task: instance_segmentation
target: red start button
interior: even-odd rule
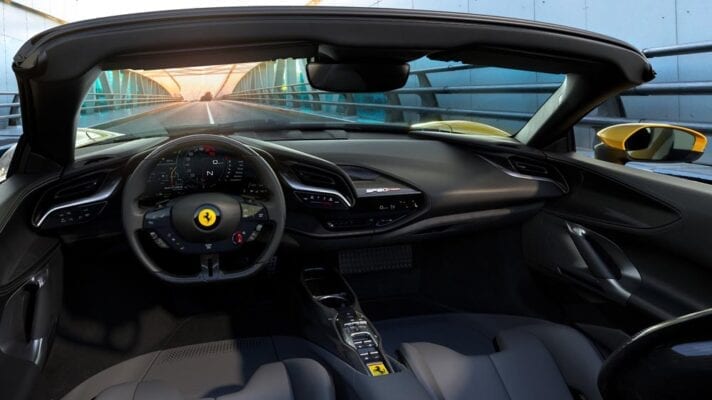
[[[232,240],[235,245],[240,245],[242,244],[244,240],[242,232],[235,232],[232,237]]]

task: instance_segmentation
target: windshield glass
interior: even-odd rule
[[[414,128],[447,131],[465,134],[511,135],[518,131],[560,85],[565,76],[537,72],[436,61],[425,58],[410,62],[410,73],[405,87],[385,93],[335,93],[316,90],[309,85],[305,71],[307,59],[283,59],[263,62],[153,70],[114,70],[102,72],[85,97],[80,113],[76,147],[82,147],[100,142],[129,140],[138,137],[173,134],[213,128],[230,129],[236,132],[253,130],[314,128],[358,124],[400,125],[405,127],[436,121],[444,123],[419,125]]]

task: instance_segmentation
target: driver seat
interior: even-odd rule
[[[68,393],[62,400],[192,400],[196,399],[233,400],[335,400],[335,395],[332,380],[325,368],[313,359],[303,358],[277,359],[269,337],[235,341],[231,340],[206,343],[153,352],[133,358],[111,367],[93,376]]]

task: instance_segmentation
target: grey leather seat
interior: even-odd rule
[[[377,324],[387,351],[399,357],[415,374],[433,399],[442,400],[478,399],[497,400],[544,400],[573,399],[600,400],[601,396],[597,387],[597,377],[604,358],[588,339],[573,328],[536,319],[498,315],[470,314],[445,314],[383,321]]]
[[[62,400],[182,400],[205,399],[234,400],[331,400],[335,398],[333,383],[326,369],[313,359],[295,358],[279,360],[270,337],[238,341],[230,340],[187,346],[154,352],[131,359],[111,367],[90,378],[65,396]]]

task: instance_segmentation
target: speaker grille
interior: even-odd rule
[[[156,361],[155,365],[178,362],[188,359],[209,357],[221,354],[231,353],[267,345],[271,345],[268,338],[251,338],[247,339],[229,340],[191,345],[163,351]]]
[[[400,245],[398,246],[393,246],[347,250],[339,252],[339,269],[342,274],[354,274],[390,270],[409,269],[413,267],[413,255],[411,245]]]

